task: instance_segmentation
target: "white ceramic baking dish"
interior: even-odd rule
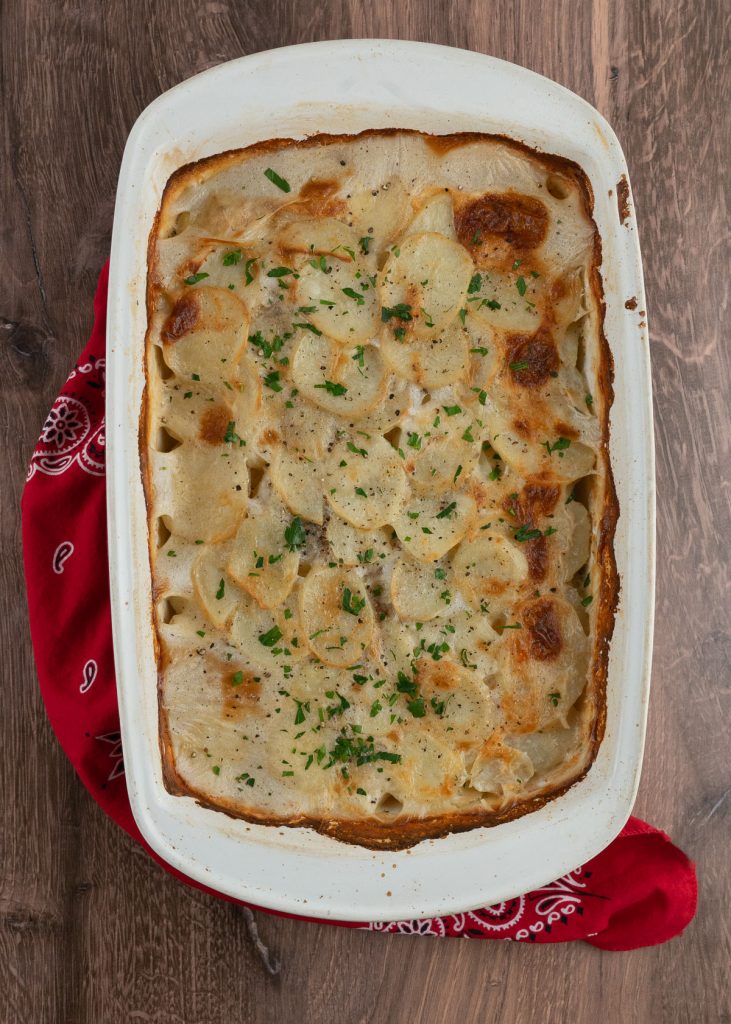
[[[632,206],[623,225],[618,214],[617,186],[628,171],[614,132],[596,110],[564,88],[520,67],[468,51],[411,42],[359,40],[307,44],[252,55],[212,69],[166,92],[143,112],[130,134],[122,162],[115,213],[109,287],[107,389],[109,551],[115,656],[127,785],[135,819],[148,842],[167,861],[196,880],[222,892],[265,907],[310,916],[363,921],[415,918],[462,911],[510,898],[568,872],[603,849],[620,830],[630,813],[640,773],[648,696],[654,597],[654,456],[648,336],[638,237]],[[138,423],[143,384],[146,254],[149,234],[167,177],[183,163],[273,137],[298,137],[319,132],[352,133],[371,127],[404,127],[439,133],[467,130],[503,133],[542,150],[578,161],[590,177],[595,196],[595,216],[602,238],[607,334],[616,364],[615,399],[611,417],[611,453],[621,513],[615,544],[622,592],[610,658],[606,736],[587,778],[540,810],[512,822],[425,842],[406,852],[379,853],[340,843],[307,830],[251,825],[198,806],[193,799],[170,796],[163,787],[158,739],[157,687],[150,616],[151,591],[144,504],[138,453]],[[634,297],[636,310],[624,307]]]

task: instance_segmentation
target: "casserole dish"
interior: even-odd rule
[[[134,815],[146,839],[162,857],[195,879],[232,896],[285,912],[353,920],[384,920],[447,914],[507,898],[559,876],[600,851],[618,832],[629,814],[639,775],[649,679],[654,553],[654,511],[651,409],[646,325],[636,310],[644,307],[639,251],[623,157],[611,129],[592,108],[565,90],[523,69],[467,52],[410,43],[350,41],[294,47],[246,58],[212,70],[172,90],[145,110],[130,135],[121,170],[113,237],[108,332],[110,340],[108,397],[110,562],[115,652],[128,786]],[[281,829],[232,820],[165,791],[158,748],[156,671],[150,610],[151,588],[145,509],[138,460],[140,403],[144,381],[142,355],[146,325],[145,288],[148,237],[166,180],[179,166],[215,153],[275,137],[301,137],[319,132],[351,134],[377,127],[410,127],[436,134],[473,130],[507,135],[537,149],[576,161],[589,177],[595,197],[594,217],[602,240],[605,330],[615,361],[615,399],[611,417],[610,448],[621,513],[614,544],[622,591],[610,657],[605,738],[593,767],[568,793],[519,821],[424,842],[410,851],[386,854],[343,845],[300,829]],[[447,83],[438,96],[423,102],[434,78]],[[319,68],[317,82],[310,81],[313,63]]]

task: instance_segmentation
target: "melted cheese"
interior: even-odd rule
[[[541,158],[487,136],[439,146],[417,133],[387,133],[239,151],[192,166],[168,185],[151,249],[146,471],[166,775],[174,789],[246,818],[308,824],[370,844],[409,845],[412,824],[428,820],[427,834],[493,821],[578,777],[593,757],[592,733],[601,710],[599,649],[604,640],[591,600],[604,581],[598,557],[598,525],[609,491],[599,303],[590,286],[596,239],[579,176],[566,176],[563,199],[546,188],[548,171]],[[286,192],[265,172],[271,168],[288,183]]]

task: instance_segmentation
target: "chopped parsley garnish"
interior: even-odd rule
[[[368,255],[370,245],[372,240],[371,236],[365,236],[359,239],[359,245],[361,250],[364,255]]]
[[[434,572],[435,578],[439,580],[444,580],[446,577],[446,570],[443,568],[437,568]]]
[[[568,439],[560,437],[552,444],[548,441],[544,442],[543,445],[550,456],[554,451],[561,452],[569,448],[571,443],[572,442]]]
[[[382,711],[382,705],[379,700],[375,700],[371,706],[369,714],[369,717],[373,718]]]
[[[278,334],[273,338],[271,343],[266,341],[260,330],[254,334],[249,336],[248,341],[254,348],[258,349],[263,356],[268,359],[274,354],[280,351],[284,343],[283,339]]]
[[[418,688],[415,682],[409,678],[406,674],[401,671],[399,671],[397,675],[397,681],[396,688],[398,692],[407,694],[410,696],[415,697],[418,692]]]
[[[358,448],[352,441],[348,441],[346,446],[349,451],[362,457],[363,458],[367,458],[368,454],[367,450],[363,448]]]
[[[221,770],[219,765],[213,765],[211,770],[217,777],[220,773],[220,769]]]
[[[518,371],[526,369],[529,367],[529,363],[526,361],[520,361],[518,362],[510,363],[509,367],[511,371]]]
[[[337,739],[334,747],[328,752],[332,762],[348,763],[354,761],[357,766],[382,760],[394,763],[401,763],[401,755],[376,749],[374,745],[373,737],[364,738],[359,736],[352,738],[340,735]]]
[[[415,432],[408,432],[407,441],[407,446],[416,450],[421,450],[421,438],[419,434]]]
[[[521,297],[525,295],[527,288],[526,282],[523,276],[519,276],[516,281],[516,287]]]
[[[467,308],[461,308],[459,311],[458,315],[461,322],[464,327],[465,324],[465,320],[467,312]]]
[[[593,600],[593,595],[589,595],[582,599],[581,603],[583,607],[587,607],[591,604]]]
[[[232,677],[232,685],[237,686],[242,684],[244,678],[243,671],[239,670],[234,673]]]
[[[463,411],[459,405],[453,405],[451,406],[444,406],[442,407],[445,413],[450,417],[460,413]]]
[[[358,305],[364,305],[365,300],[362,294],[356,291],[352,287],[347,287],[340,290],[348,297],[356,301]]]
[[[267,168],[264,172],[264,175],[277,187],[283,192],[288,193],[291,191],[291,186],[286,180],[281,177],[271,168]]]
[[[501,479],[502,469],[500,465],[496,464],[491,471],[489,475],[489,480],[497,481]]]
[[[189,276],[184,279],[184,283],[187,285],[194,285],[204,279],[208,278],[210,275],[205,272],[199,272]]]
[[[274,625],[269,631],[259,635],[258,639],[261,644],[266,647],[271,648],[282,638],[282,633],[278,626]]]
[[[254,278],[251,272],[252,267],[256,264],[258,258],[254,257],[247,260],[245,264],[244,270],[245,274],[245,285],[248,286],[253,282]]]
[[[426,716],[426,708],[423,696],[419,696],[411,701],[407,701],[407,708],[414,718],[419,718]]]
[[[367,498],[367,494],[365,490],[363,488],[359,487],[355,487],[354,490],[355,494],[356,494],[364,498]]]
[[[264,377],[263,382],[265,386],[275,392],[280,392],[284,389],[280,381],[280,372],[276,370],[271,371]]]
[[[473,443],[475,439],[471,432],[471,427],[469,427],[462,433],[462,440],[467,441],[465,442]]]
[[[362,564],[366,564],[370,563],[374,556],[374,551],[371,547],[364,552],[357,552],[357,558],[358,562]]]
[[[225,594],[225,581],[222,577],[219,582],[219,586],[216,595],[216,599],[219,600],[223,599]]]
[[[560,692],[552,692],[548,694],[548,698],[551,702],[554,707],[557,707],[561,696]]]
[[[460,652],[460,659],[462,664],[467,668],[475,670],[478,667],[477,664],[469,662],[469,653],[466,648],[462,648]]]
[[[348,388],[340,383],[335,383],[326,379],[322,384],[318,384],[314,386],[317,389],[323,389],[333,396],[341,396],[347,393]]]
[[[396,318],[404,322],[412,321],[412,309],[411,305],[404,303],[400,303],[392,307],[382,307],[381,312],[381,320],[385,323],[389,322],[392,318]]]
[[[235,431],[235,421],[228,421],[227,428],[223,440],[227,443],[233,443],[238,442],[240,446],[244,446],[245,443]]]
[[[489,309],[493,310],[497,310],[502,308],[501,303],[494,299],[489,300],[484,300],[484,305],[486,305]]]
[[[436,515],[436,519],[450,518],[454,513],[458,504],[454,501],[448,504],[445,508]]]
[[[456,482],[458,478],[461,474],[463,469],[462,465],[458,465],[454,474],[453,479],[453,483],[457,483]]]
[[[176,557],[176,553],[175,550],[171,549],[167,551],[167,556],[170,557]]]
[[[489,351],[487,347],[482,346],[470,349],[470,354],[478,354],[483,357],[487,355]]]
[[[541,532],[539,529],[531,528],[526,524],[524,524],[519,527],[514,536],[514,539],[519,542],[526,542],[541,537]]]
[[[316,326],[308,322],[297,322],[293,323],[293,327],[302,329],[307,330],[319,337],[323,334]]]
[[[474,274],[469,283],[467,291],[468,294],[473,294],[479,291],[482,285],[482,275],[479,273]]]
[[[305,546],[307,538],[306,532],[300,517],[295,517],[288,526],[284,529],[284,538],[290,552],[293,552]]]
[[[222,260],[223,266],[230,266],[237,265],[241,260],[243,255],[241,250],[235,250],[227,253],[223,256]]]
[[[272,278],[280,278],[291,275],[298,276],[293,269],[284,266],[280,266],[270,269],[267,273],[267,277]]]
[[[359,367],[362,368],[364,367],[364,347],[365,346],[361,345],[356,346],[355,354],[351,357],[353,361],[356,361]]]
[[[347,612],[357,617],[365,606],[366,602],[365,598],[360,598],[356,595],[353,595],[349,588],[345,587],[343,591],[342,602],[342,609]]]
[[[593,396],[590,394],[588,392],[585,396],[585,402],[588,408],[591,409],[593,405]]]
[[[296,725],[302,724],[305,721],[306,715],[310,710],[310,701],[300,701],[295,698],[293,698],[297,707],[294,723]]]

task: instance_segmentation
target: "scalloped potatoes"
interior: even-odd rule
[[[142,450],[154,588],[164,777],[169,790],[253,821],[306,826],[365,846],[403,848],[422,838],[514,818],[559,793],[588,770],[603,732],[606,661],[617,589],[611,543],[617,513],[607,449],[611,362],[603,335],[597,240],[587,179],[576,166],[487,135],[432,137],[396,130],[265,144],[211,158],[178,172],[168,183],[150,244],[145,443]],[[548,181],[559,166],[566,187],[556,196]]]

